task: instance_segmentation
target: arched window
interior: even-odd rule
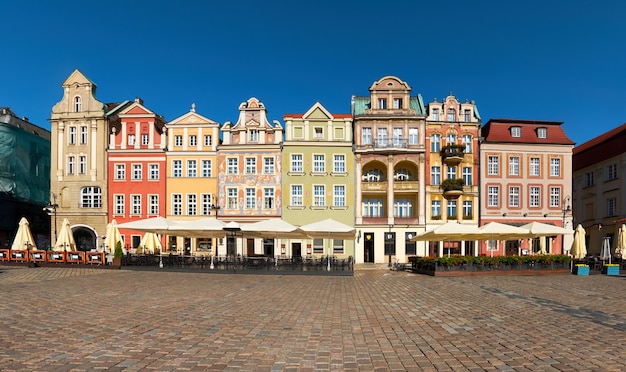
[[[394,173],[394,180],[399,181],[409,181],[413,180],[413,176],[411,172],[407,169],[397,169]]]
[[[454,133],[448,133],[446,137],[446,145],[453,145],[457,144],[457,135]]]
[[[74,96],[74,112],[81,112],[82,110],[82,101],[80,96],[76,96],[75,98]]]
[[[102,195],[101,188],[96,186],[89,186],[81,188],[81,195],[80,208],[102,208]]]
[[[362,180],[365,182],[380,182],[384,181],[384,174],[378,169],[371,169],[366,171],[363,175]]]

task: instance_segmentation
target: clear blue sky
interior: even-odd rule
[[[351,95],[367,95],[370,84],[386,75],[395,75],[409,83],[414,95],[420,93],[426,102],[453,94],[460,100],[475,100],[484,122],[491,118],[506,118],[563,121],[567,135],[578,145],[626,122],[626,2],[618,0],[524,1],[483,0],[479,1],[430,1],[400,0],[391,2],[322,0],[312,2],[290,1],[98,1],[54,1],[8,0],[2,4],[2,88],[0,106],[10,106],[18,116],[28,116],[32,122],[48,129],[51,107],[63,97],[60,85],[76,67],[98,85],[97,98],[106,103],[141,97],[147,107],[171,120],[187,112],[195,102],[199,113],[221,123],[237,120],[239,104],[253,96],[265,103],[270,119],[281,120],[284,113],[303,113],[318,100],[333,113],[349,113]]]

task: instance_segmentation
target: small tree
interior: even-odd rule
[[[114,258],[119,258],[121,259],[124,255],[122,248],[122,244],[119,240],[118,242],[117,240],[114,252]]]

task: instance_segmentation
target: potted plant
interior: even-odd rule
[[[448,178],[441,183],[440,187],[443,191],[444,196],[447,198],[457,198],[463,193],[464,179],[460,178]]]
[[[119,240],[116,244],[114,252],[113,261],[112,265],[114,266],[121,267],[121,261],[124,255],[122,248],[122,244]]]

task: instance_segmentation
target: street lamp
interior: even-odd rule
[[[563,199],[562,204],[562,226],[564,229],[565,225],[565,219],[566,215],[572,212],[572,211],[570,203],[570,196],[567,196]]]
[[[57,199],[58,195],[54,193],[51,193],[53,200],[53,202],[49,202],[47,206],[43,208],[44,211],[48,213],[48,215],[53,214],[54,218],[54,239],[51,243],[51,244],[55,244],[57,239],[57,209],[59,206],[57,203]]]
[[[211,204],[208,206],[209,210],[209,214],[210,216],[210,211],[214,210],[216,218],[217,218],[218,211],[220,207],[221,206],[217,205],[215,195],[213,195],[213,200],[215,204]],[[212,271],[214,268],[214,260],[215,252],[217,249],[217,240],[214,248],[212,245],[210,268]]]

